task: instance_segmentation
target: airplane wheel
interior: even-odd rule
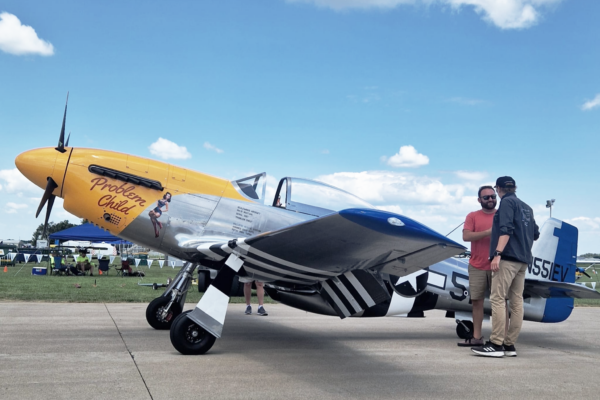
[[[473,335],[473,322],[468,320],[463,320],[462,323],[457,323],[456,332],[459,338],[463,339],[467,339]],[[468,332],[463,325],[464,324],[469,330]]]
[[[200,355],[206,353],[214,344],[217,338],[211,334],[187,317],[187,314],[191,311],[187,311],[177,317],[173,323],[170,330],[170,336],[171,342],[175,349],[184,355]]]
[[[210,277],[210,272],[205,270],[199,270],[198,273],[198,291],[202,293],[206,292],[211,282]]]
[[[146,314],[147,322],[154,328],[158,330],[165,330],[170,329],[171,326],[176,317],[180,315],[182,311],[181,307],[179,303],[174,303],[172,304],[166,317],[164,319],[161,315],[164,309],[171,300],[167,297],[161,296],[151,301],[147,307]]]

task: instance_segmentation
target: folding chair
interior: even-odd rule
[[[63,275],[65,274],[67,270],[67,266],[62,264],[62,257],[54,257],[54,266],[52,272],[53,275]]]
[[[108,274],[109,268],[109,260],[103,259],[98,259],[98,270],[100,271],[104,274]]]
[[[117,270],[117,275],[126,276],[130,273],[131,269],[128,261],[121,261],[121,268],[115,268],[116,272]]]

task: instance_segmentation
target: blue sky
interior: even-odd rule
[[[462,222],[467,212],[477,209],[476,190],[482,184],[493,183],[499,175],[512,175],[518,183],[518,196],[533,207],[540,225],[549,216],[544,202],[555,197],[554,216],[576,225],[580,229],[579,252],[600,252],[600,213],[594,199],[600,194],[595,160],[600,142],[599,3],[570,0],[249,0],[146,2],[5,1],[0,5],[0,136],[3,140],[0,167],[0,238],[28,238],[41,220],[33,217],[42,191],[27,184],[15,171],[14,156],[28,149],[57,144],[66,94],[70,90],[67,124],[72,146],[102,148],[155,158],[232,180],[266,170],[272,185],[283,176],[316,178],[343,188],[380,207],[408,215],[445,234]],[[162,141],[161,152],[151,152],[159,138],[172,142],[170,152]],[[51,218],[56,221],[69,217],[58,205]],[[460,242],[460,229],[450,236]]]

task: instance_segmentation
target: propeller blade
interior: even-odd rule
[[[58,145],[56,148],[56,150],[62,153],[66,151],[64,147],[64,137],[67,109],[69,92],[68,91],[67,96],[67,97],[63,119],[61,131],[59,138]]]
[[[68,147],[69,143],[70,135],[71,132],[70,131],[66,141],[65,146],[66,147]]]
[[[58,186],[54,180],[50,177],[48,177],[47,180],[47,185],[36,214],[36,218],[38,217],[41,211],[46,203],[50,198],[51,197],[55,197],[52,193]]]
[[[41,237],[45,237],[47,229],[49,219],[54,202],[54,201],[56,197],[55,195],[51,195],[48,200],[48,204],[46,214],[43,232]]]

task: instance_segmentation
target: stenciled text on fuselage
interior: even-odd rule
[[[107,194],[101,197],[98,201],[98,206],[109,208],[116,211],[121,212],[127,215],[131,209],[135,208],[138,205],[142,207],[145,205],[146,201],[134,191],[137,187],[126,182],[121,184],[122,185],[108,183],[106,178],[99,177],[91,180],[92,185],[90,191],[98,188],[101,193],[105,191],[114,194]],[[124,197],[125,199],[118,198],[118,196]]]

